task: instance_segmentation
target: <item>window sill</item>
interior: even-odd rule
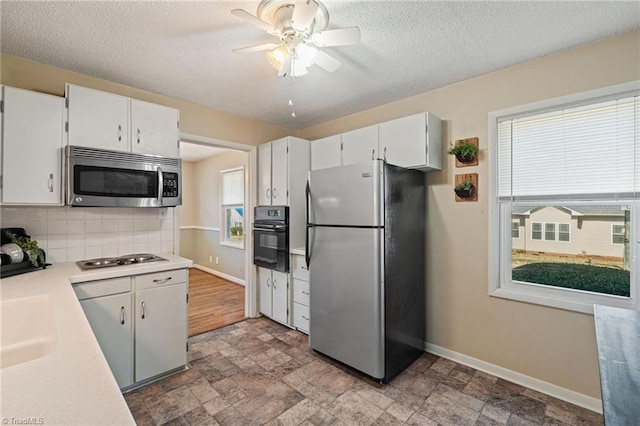
[[[221,241],[220,244],[222,246],[233,248],[237,249],[244,250],[244,243],[234,243],[226,241]]]
[[[518,301],[533,304],[561,309],[593,315],[593,308],[594,304],[604,305],[636,310],[640,307],[631,298],[615,296],[608,296],[592,294],[584,294],[580,291],[552,289],[539,290],[507,288],[499,288],[489,292],[489,296]],[[549,291],[553,291],[557,293],[568,292],[566,297],[541,294]],[[578,292],[583,300],[575,300],[575,297],[570,298],[569,295],[573,295]]]

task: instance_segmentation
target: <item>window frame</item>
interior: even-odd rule
[[[623,223],[622,225],[618,224],[611,224],[611,244],[616,246],[622,244],[624,244],[624,231],[625,226]],[[623,239],[623,241],[622,243],[618,243],[614,242],[614,236],[616,235],[622,235]],[[617,226],[622,227],[622,230],[623,232],[618,233],[614,232],[614,227],[616,227]]]
[[[601,98],[608,98],[626,95],[632,96],[640,94],[640,80],[627,83],[532,103],[490,112],[488,116],[489,138],[489,203],[490,207],[489,220],[489,266],[488,295],[491,296],[579,312],[593,314],[593,305],[598,304],[639,310],[640,282],[640,262],[638,258],[640,250],[640,201],[637,193],[633,200],[618,201],[609,199],[589,201],[574,201],[573,205],[604,204],[618,204],[631,206],[630,222],[631,234],[630,297],[601,294],[579,290],[528,283],[515,282],[511,280],[511,257],[512,247],[511,228],[512,214],[511,209],[512,203],[499,203],[498,194],[498,120],[503,117],[518,114],[541,112],[572,104],[597,102]],[[571,204],[564,201],[555,200],[551,202],[539,202],[538,205]],[[530,205],[536,202],[526,202]]]
[[[246,212],[245,204],[246,198],[246,180],[247,178],[244,165],[230,169],[220,170],[219,174],[220,178],[220,191],[219,195],[220,207],[220,222],[219,245],[243,250],[245,249],[246,221],[246,215],[243,213]],[[223,174],[236,172],[238,171],[242,171],[243,188],[242,204],[223,204],[224,195]],[[243,236],[242,240],[238,242],[226,239],[227,220],[225,212],[227,208],[232,208],[241,206],[243,210],[242,224],[243,228]]]
[[[512,218],[512,224],[511,235],[512,239],[520,239],[520,220],[513,220]],[[513,230],[514,232],[513,225],[517,223],[517,227],[516,231],[518,235],[515,237],[513,237]]]
[[[571,243],[571,223],[558,222],[557,224],[556,222],[557,228],[557,237],[556,242],[563,243]],[[565,233],[569,235],[569,239],[565,241],[560,239],[560,235]],[[561,232],[561,225],[567,225],[568,227],[568,231],[566,232]]]
[[[534,241],[544,241],[543,237],[544,235],[544,222],[531,222],[531,240]],[[540,233],[540,238],[535,238],[534,236],[534,232],[536,232]],[[535,229],[534,231],[534,225],[540,225],[540,229],[536,231]]]

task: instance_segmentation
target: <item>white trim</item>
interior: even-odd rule
[[[227,241],[220,241],[219,244],[221,246],[227,247],[235,249],[243,250],[245,249],[244,244],[235,244],[231,242]]]
[[[208,268],[198,264],[193,264],[193,268],[212,274],[231,282],[244,286],[246,286],[245,280],[238,278],[216,270]]]
[[[512,382],[551,396],[602,414],[602,400],[570,390],[536,378],[469,356],[445,348],[440,346],[425,342],[425,351],[470,367],[475,369]]]
[[[625,222],[623,218],[623,223],[621,224],[616,224],[612,223],[611,226],[610,245],[616,246],[623,245],[624,245],[624,241],[623,243],[614,243],[613,240],[614,235],[622,235],[624,239],[625,226]],[[617,226],[621,226],[622,228],[622,233],[615,233],[614,231],[614,227]]]
[[[194,225],[189,225],[187,226],[180,226],[179,229],[182,230],[190,230],[188,229],[202,230],[218,232],[220,232],[220,228],[214,227],[210,227]]]

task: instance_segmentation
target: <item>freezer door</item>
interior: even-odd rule
[[[383,295],[381,278],[383,274],[381,260],[383,230],[376,228],[354,228],[314,227],[311,232],[312,255],[310,261],[310,346],[314,349],[380,380],[384,377],[384,340]]]
[[[313,224],[328,225],[359,226],[383,226],[383,183],[384,164],[380,159],[370,162],[317,170],[310,172],[310,201],[309,222]]]

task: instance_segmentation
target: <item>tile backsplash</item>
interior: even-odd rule
[[[174,253],[174,208],[93,208],[49,207],[14,207],[2,206],[0,210],[0,227],[22,227],[47,253],[47,263],[74,261],[100,257],[117,256],[134,253]]]

